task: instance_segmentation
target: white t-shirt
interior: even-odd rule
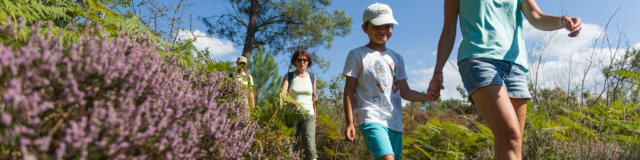
[[[293,74],[294,78],[291,80],[291,84],[289,84],[289,92],[295,100],[297,104],[298,102],[305,110],[309,111],[309,115],[314,115],[313,102],[312,98],[313,96],[313,86],[309,74],[306,74],[305,77],[300,77],[295,74]]]
[[[402,132],[402,106],[400,93],[397,81],[402,80],[407,78],[402,57],[394,51],[388,48],[383,52],[377,51],[364,46],[350,50],[342,75],[357,78],[357,83],[355,97],[355,110],[359,124],[375,122],[383,125],[393,130]]]

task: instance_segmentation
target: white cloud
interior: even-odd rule
[[[636,43],[638,44],[635,44],[633,48],[636,50],[640,50],[640,43]]]
[[[536,83],[538,87],[547,88],[553,88],[560,87],[566,90],[577,91],[581,88],[583,77],[585,85],[585,91],[589,90],[592,92],[601,90],[604,78],[601,72],[604,67],[611,63],[611,60],[619,59],[626,51],[626,47],[622,46],[619,48],[608,48],[611,46],[602,46],[602,36],[606,33],[605,29],[595,24],[583,24],[583,29],[578,37],[572,38],[567,36],[569,32],[565,30],[560,30],[551,32],[536,30],[527,22],[524,27],[527,43],[534,45],[528,47],[528,51],[530,60],[529,68],[530,70],[529,75],[531,82]],[[541,63],[534,61],[540,56],[544,57]],[[640,47],[640,43],[635,45]]]
[[[193,43],[196,48],[200,50],[208,50],[212,56],[222,56],[231,53],[236,52],[232,42],[227,40],[218,39],[214,37],[210,36],[203,32],[198,30],[194,30],[190,31],[186,30],[180,30],[178,33],[178,40],[183,41],[181,40],[194,39],[195,37],[195,41]]]
[[[461,79],[455,61],[448,61],[443,69],[443,81],[445,89],[441,91],[441,99],[450,99],[452,98],[461,99],[462,97],[456,89],[458,86],[463,87]],[[434,67],[426,69],[421,69],[409,70],[407,71],[409,76],[408,82],[410,86],[413,90],[420,91],[425,91],[429,88],[429,83],[433,75]]]
[[[601,37],[603,33],[605,33],[604,29],[598,25],[594,24],[583,24],[582,30],[579,36],[574,38],[568,37],[569,32],[563,29],[554,31],[544,31],[536,29],[530,24],[527,21],[524,25],[524,28],[526,43],[533,44],[546,44],[546,46],[536,46],[544,49],[549,51],[548,56],[554,57],[558,57],[567,56],[572,53],[581,52],[586,52],[593,48],[594,42],[597,39]]]

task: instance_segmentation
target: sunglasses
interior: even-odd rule
[[[295,62],[304,62],[302,61],[307,62],[308,62],[308,59],[304,58],[299,58],[295,60],[297,61]]]

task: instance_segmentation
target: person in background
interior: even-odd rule
[[[248,96],[246,100],[245,101],[249,107],[253,108],[254,106],[255,108],[255,99],[253,92],[253,88],[254,84],[252,76],[246,71],[247,62],[247,58],[243,56],[239,56],[236,61],[236,65],[237,65],[236,71],[233,75],[234,80],[242,85],[248,92]]]
[[[293,55],[290,62],[296,67],[295,71],[289,72],[284,76],[280,94],[283,95],[287,93],[295,100],[295,104],[292,106],[301,106],[306,111],[308,111],[308,115],[302,116],[305,117],[302,121],[296,123],[296,135],[300,138],[297,144],[302,144],[303,159],[310,159],[314,160],[318,158],[315,142],[316,114],[316,107],[315,103],[316,99],[316,79],[314,74],[306,71],[313,64],[312,59],[310,54],[304,50],[297,50]]]

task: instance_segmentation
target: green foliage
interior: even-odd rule
[[[71,3],[63,1],[57,1],[51,2],[51,5],[44,5],[41,1],[31,0],[14,1],[8,0],[1,0],[0,7],[0,21],[8,21],[7,17],[15,21],[20,18],[24,18],[27,22],[32,23],[38,21],[48,21],[50,20],[60,22],[61,24],[65,24],[73,20],[75,17],[74,15],[79,13],[81,11],[75,7],[74,7],[76,3]],[[68,5],[74,5],[72,6],[66,6]]]
[[[275,54],[281,53],[282,51],[301,48],[306,49],[311,49],[321,46],[330,47],[334,36],[344,36],[350,33],[351,27],[351,18],[347,16],[344,10],[337,9],[332,12],[326,8],[330,3],[330,1],[322,0],[288,0],[282,1],[260,0],[228,0],[232,7],[231,12],[220,16],[204,18],[202,20],[209,28],[208,33],[219,35],[223,38],[229,39],[235,43],[244,45],[243,51],[243,55],[247,56],[252,53],[251,51],[260,45],[264,45],[268,48]]]
[[[295,139],[294,134],[295,128],[295,124],[306,118],[309,116],[308,111],[304,110],[301,106],[292,105],[294,102],[293,98],[287,95],[283,95],[283,96],[266,101],[261,105],[252,109],[251,112],[251,116],[254,120],[261,128],[258,132],[252,148],[253,153],[256,153],[250,158],[263,159],[292,158],[297,156],[298,154],[294,152],[293,145]]]
[[[68,46],[78,41],[79,35],[85,31],[87,27],[91,28],[99,26],[105,29],[108,37],[115,37],[120,31],[125,30],[132,36],[138,35],[145,35],[160,44],[164,44],[164,41],[150,32],[147,27],[141,24],[137,16],[124,16],[117,12],[116,8],[121,7],[126,7],[131,2],[128,0],[84,0],[80,1],[72,0],[52,0],[48,1],[38,0],[24,0],[18,1],[4,0],[0,0],[0,22],[19,22],[23,25],[30,26],[35,23],[45,21],[52,22],[45,25],[52,28],[49,29],[53,35],[62,34],[63,45]],[[8,44],[14,46],[24,45],[29,35],[26,28],[14,35],[0,35],[0,38],[4,43],[7,38],[17,39],[16,43]],[[21,27],[11,28],[16,29]],[[44,31],[44,28],[39,31]]]
[[[548,104],[553,104],[556,102],[537,104],[535,108],[531,103],[528,108],[527,123],[525,134],[523,156],[533,159],[611,159],[636,159],[640,154],[625,151],[631,148],[636,148],[640,143],[638,136],[640,131],[640,119],[638,115],[640,110],[631,103],[623,103],[623,100],[619,100],[609,105],[599,104],[582,108],[582,113],[578,111],[577,107],[558,107],[558,111],[553,114],[549,114],[544,108],[549,108]]]
[[[627,52],[628,60],[629,61],[627,65],[627,67],[623,67],[622,69],[614,70],[613,73],[622,79],[628,79],[630,84],[629,89],[629,94],[628,94],[630,101],[640,101],[640,50],[639,50],[631,52]],[[625,61],[621,62],[619,62],[624,64]]]
[[[282,79],[279,73],[278,64],[275,62],[274,55],[269,52],[264,50],[264,47],[260,46],[249,59],[249,62],[247,63],[248,71],[253,77],[255,86],[254,85],[255,95],[256,99],[258,99],[257,104],[259,106],[262,104],[268,103],[268,101],[278,96],[281,87]]]
[[[417,128],[414,132],[415,137],[405,137],[404,142],[405,149],[404,152],[405,156],[409,159],[465,159],[476,158],[481,150],[489,148],[492,144],[492,135],[489,129],[485,126],[479,123],[474,124],[480,129],[477,131],[473,131],[462,125],[456,124],[446,121],[440,122],[437,118],[433,118],[425,124]]]
[[[373,154],[367,150],[362,137],[359,131],[356,131],[356,137],[355,142],[347,142],[344,135],[346,124],[344,118],[344,110],[342,103],[344,84],[345,80],[343,76],[336,76],[321,86],[320,80],[317,86],[318,86],[317,116],[316,143],[319,153],[318,152],[319,159],[335,159],[339,160],[346,159],[373,159]],[[358,122],[353,123],[358,124]]]
[[[640,101],[640,86],[638,81],[640,78],[639,74],[640,68],[640,50],[631,50],[624,53],[621,58],[617,59],[611,64],[603,69],[603,73],[605,77],[606,84],[605,85],[607,94],[606,98],[608,102],[612,102],[621,99],[623,99],[625,103],[632,102],[636,102]]]

